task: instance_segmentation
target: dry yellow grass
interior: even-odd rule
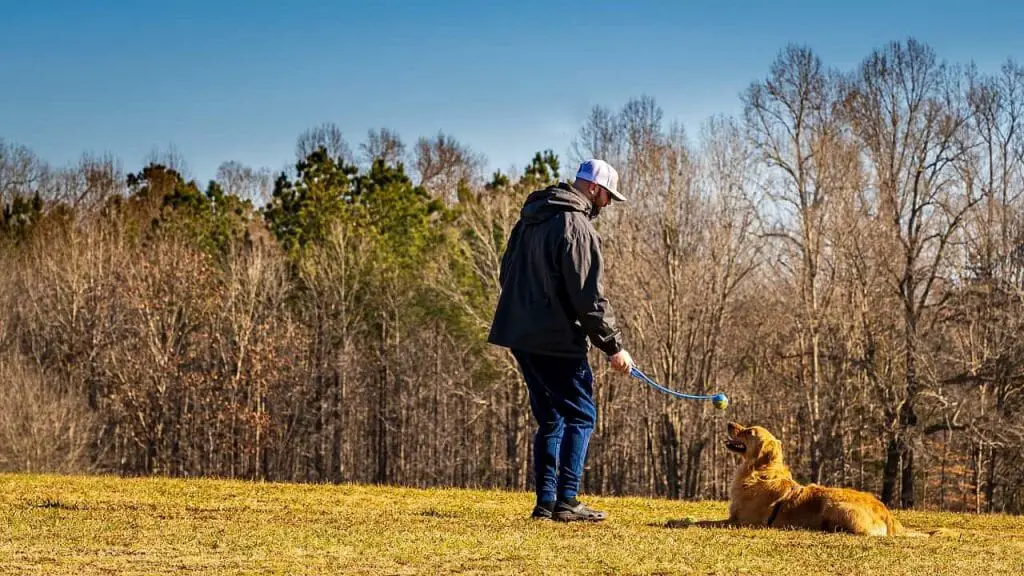
[[[0,475],[0,574],[404,574],[907,574],[1024,574],[1024,518],[905,512],[897,514],[910,528],[947,527],[962,533],[954,538],[873,539],[843,535],[757,530],[666,529],[661,524],[674,517],[719,518],[725,514],[725,503],[695,503],[634,498],[584,498],[611,513],[609,521],[594,526],[530,520],[531,494],[464,490],[422,490],[386,487],[266,484],[235,481],[20,475]]]

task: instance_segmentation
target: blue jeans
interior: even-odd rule
[[[529,391],[531,410],[538,425],[534,438],[535,488],[538,502],[574,499],[578,492],[589,442],[596,420],[596,407],[593,396],[593,374],[587,358],[564,358],[512,350],[513,355],[518,362]]]

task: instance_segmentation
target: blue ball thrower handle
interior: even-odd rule
[[[719,394],[696,395],[678,392],[661,386],[650,378],[640,370],[634,366],[631,370],[631,375],[645,382],[654,388],[662,392],[675,397],[683,399],[696,400],[714,400],[718,397],[723,399],[725,395]]]

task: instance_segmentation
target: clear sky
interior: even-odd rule
[[[126,170],[138,170],[150,152],[174,148],[186,160],[190,175],[205,183],[227,159],[277,171],[293,162],[295,140],[303,130],[323,122],[336,122],[354,149],[370,129],[387,127],[397,131],[408,144],[442,130],[487,156],[490,170],[525,164],[536,150],[550,148],[564,157],[588,110],[597,103],[617,108],[632,96],[649,95],[694,135],[708,114],[739,112],[739,91],[767,73],[770,63],[787,42],[808,44],[830,65],[848,69],[886,42],[913,36],[935,48],[941,58],[964,63],[973,59],[982,69],[994,71],[1008,56],[1024,62],[1024,5],[1018,2],[878,1],[667,1],[663,2],[453,1],[282,2],[217,0],[121,1],[0,0],[0,138],[25,145],[56,166],[74,162],[84,152],[114,154]]]

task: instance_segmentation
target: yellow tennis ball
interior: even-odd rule
[[[729,403],[728,397],[724,393],[720,393],[713,396],[712,400],[714,407],[720,410],[724,410],[728,407]]]

